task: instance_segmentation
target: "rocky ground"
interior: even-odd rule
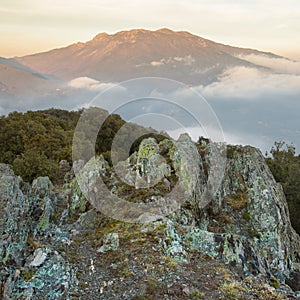
[[[214,184],[209,175],[214,161],[213,154],[214,144],[205,142],[197,146],[186,136],[181,136],[177,142],[163,141],[158,144],[154,139],[143,140],[137,152],[113,168],[101,156],[86,164],[77,162],[72,171],[66,173],[64,185],[54,187],[47,177],[40,177],[30,185],[17,178],[9,166],[0,164],[0,261],[1,295],[4,299],[300,299],[300,239],[290,224],[287,205],[281,188],[274,180],[260,152],[252,147],[228,147],[224,166],[225,174],[217,191],[208,197],[207,183]],[[150,214],[139,215],[138,209],[130,214],[130,218],[140,216],[135,223],[117,220],[102,213],[111,204],[102,204],[103,198],[88,198],[94,192],[99,178],[105,183],[112,196],[122,197],[130,203],[151,204],[158,200],[167,202],[169,211],[154,206]],[[176,210],[169,192],[179,184],[184,191],[180,208]],[[116,173],[123,175],[126,182],[120,180]],[[122,216],[125,220],[129,216],[126,210]]]

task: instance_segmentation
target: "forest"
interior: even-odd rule
[[[0,116],[0,162],[8,164],[12,166],[16,175],[21,176],[25,182],[30,182],[39,176],[47,176],[56,184],[60,183],[61,179],[59,176],[59,162],[64,159],[70,163],[72,162],[72,145],[74,132],[77,123],[83,111],[69,111],[57,109],[42,110],[44,111],[12,112],[7,116]],[[282,185],[289,207],[291,222],[296,231],[300,234],[300,220],[299,216],[300,206],[300,155],[297,155],[295,147],[291,144],[280,141],[274,143],[274,145],[266,155],[266,160],[273,175],[276,181]],[[110,151],[113,139],[115,135],[126,122],[117,114],[108,115],[98,134],[95,149],[95,154],[103,154],[106,160],[110,162]],[[135,124],[128,125],[121,143],[125,144],[132,139],[129,137],[135,132],[139,132],[143,136],[151,136],[151,130],[146,134],[148,130]],[[132,153],[142,139],[138,139],[131,147],[130,152]],[[96,113],[107,113],[106,111],[96,108]],[[88,137],[83,134],[82,138],[88,141]],[[157,134],[156,137],[161,139],[164,137]],[[87,123],[86,126],[92,125]]]

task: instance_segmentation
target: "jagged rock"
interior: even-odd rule
[[[159,274],[158,282],[168,282],[165,291],[155,286],[151,291],[160,299],[180,294],[183,300],[189,295],[204,295],[193,286],[202,281],[195,277],[192,285],[182,279],[192,280],[193,276],[203,276],[207,282],[213,281],[214,274],[222,280],[223,273],[211,266],[223,261],[239,277],[236,291],[254,300],[266,294],[266,299],[270,299],[278,293],[284,294],[293,299],[298,295],[283,283],[286,282],[295,291],[299,289],[300,238],[292,228],[289,219],[287,204],[281,188],[275,181],[259,151],[251,147],[230,147],[225,175],[216,193],[205,193],[206,185],[216,183],[213,178],[209,179],[207,169],[218,161],[211,155],[213,147],[219,147],[210,143],[200,146],[206,148],[200,155],[195,145],[187,135],[182,135],[178,141],[164,140],[158,144],[154,139],[146,139],[140,145],[139,150],[131,155],[126,161],[118,163],[119,170],[111,168],[102,156],[94,158],[85,164],[79,160],[72,168],[77,177],[66,183],[59,194],[47,177],[38,178],[30,185],[25,186],[20,178],[16,177],[8,166],[0,164],[0,258],[2,262],[0,276],[2,284],[0,292],[3,299],[70,299],[74,296],[84,299],[119,299],[134,299],[134,296],[151,294],[144,285],[146,281]],[[143,223],[139,229],[136,224],[128,224],[105,217],[101,206],[119,212],[126,210],[126,203],[110,202],[111,198],[122,185],[119,178],[120,170],[130,187],[125,192],[132,191],[138,195],[133,199],[142,208],[152,203],[163,204],[158,210],[142,211],[126,211],[136,223]],[[222,286],[218,280],[212,299],[226,295],[226,289],[236,287],[226,283]],[[198,270],[202,263],[213,270],[213,274],[206,278],[206,268]],[[181,208],[174,212],[176,196],[180,195]],[[185,192],[181,194],[171,194],[178,185]],[[77,268],[79,276],[80,290],[76,275]],[[111,282],[109,288],[102,282]],[[98,180],[105,179],[99,187]]]
[[[185,191],[187,200],[192,202],[195,207],[199,205],[198,201],[201,201],[201,195],[204,189],[205,178],[203,166],[203,163],[195,145],[192,141],[188,134],[181,134],[178,140],[171,143],[168,141],[163,141],[162,143],[169,145],[169,151],[171,159],[180,183]]]
[[[48,176],[44,177],[39,177],[33,181],[32,186],[32,191],[41,197],[49,196],[50,193],[53,189],[53,185]]]
[[[32,193],[36,199],[32,203],[31,209],[32,211],[32,216],[34,220],[36,225],[34,231],[35,236],[39,232],[47,233],[51,224],[51,219],[55,213],[54,203],[55,199],[55,194],[53,191],[54,186],[48,177],[39,177],[33,181],[32,186]]]
[[[136,173],[135,188],[144,188],[155,185],[160,181],[166,176],[170,175],[170,166],[166,162],[164,158],[160,155],[159,146],[154,138],[149,138],[142,141],[139,148],[137,155],[137,160],[135,168],[136,168]]]
[[[136,172],[137,176],[133,180],[136,187],[144,187],[139,185],[143,176],[148,185],[154,177],[155,166],[160,156],[160,147],[168,151],[172,166],[165,167],[165,158],[161,170],[155,174],[163,180],[173,166],[179,179],[179,183],[185,190],[185,200],[191,203],[192,213],[187,213],[187,209],[183,209],[172,217],[176,225],[179,219],[180,224],[184,223],[183,219],[188,215],[190,224],[186,224],[190,229],[183,235],[174,233],[169,236],[172,242],[166,249],[167,253],[184,257],[188,249],[194,249],[205,253],[215,258],[221,258],[224,262],[239,267],[245,274],[249,273],[256,274],[261,273],[274,276],[282,281],[289,276],[295,262],[299,261],[299,237],[292,228],[289,219],[287,205],[281,188],[275,181],[266,164],[263,156],[257,149],[250,147],[236,147],[230,154],[223,179],[217,193],[211,195],[211,199],[208,206],[203,207],[205,185],[208,179],[205,174],[202,160],[194,144],[186,133],[180,137],[178,141],[165,140],[158,145],[154,139],[150,138],[144,140],[140,145],[138,152],[133,154],[127,161],[125,165],[130,174]],[[89,180],[93,182],[93,174],[105,171],[106,166],[101,162],[97,162],[97,168],[91,161],[85,166],[86,170],[82,178],[85,182]],[[157,219],[159,214],[144,213],[138,218],[150,221]]]
[[[25,267],[15,282],[13,289],[10,296],[14,299],[24,299],[21,295],[24,294],[28,297],[26,299],[70,299],[70,290],[77,286],[76,272],[63,257],[56,252],[47,251],[47,260],[44,255],[38,259],[37,264],[30,269]]]
[[[30,262],[30,266],[37,267],[43,264],[47,257],[47,252],[44,252],[41,248],[37,248],[39,249],[36,249],[33,256],[34,256],[34,257],[31,263]]]
[[[107,172],[108,164],[105,160],[102,155],[88,161],[85,165],[83,161],[74,162],[73,166],[76,177],[72,181],[70,184],[71,190],[71,198],[70,209],[73,214],[77,211],[84,212],[88,206],[91,195],[90,193],[94,192],[94,188],[99,177]]]
[[[0,230],[1,234],[0,241],[0,254],[1,266],[0,279],[2,283],[2,287],[0,291],[3,299],[69,299],[70,291],[76,289],[76,282],[75,269],[70,266],[57,252],[52,253],[49,249],[44,250],[37,248],[32,257],[30,254],[30,247],[35,247],[45,240],[49,236],[53,235],[53,244],[56,244],[57,231],[51,219],[53,215],[55,196],[52,184],[48,177],[40,177],[33,182],[32,187],[28,187],[22,191],[20,187],[23,184],[20,178],[15,176],[13,172],[8,166],[0,165]],[[28,257],[32,258],[28,263]]]
[[[286,280],[287,284],[295,291],[300,291],[300,270],[297,270],[290,272],[289,276]]]
[[[118,249],[119,247],[119,237],[117,233],[110,233],[104,238],[103,245],[96,251],[99,252],[104,253],[108,251],[114,251]]]
[[[21,265],[25,256],[25,250],[30,227],[28,223],[30,204],[29,198],[25,196],[19,187],[21,179],[17,177],[15,177],[13,171],[8,166],[0,165],[0,169],[3,173],[0,173],[0,244],[0,259],[3,264],[6,264],[12,262],[17,265]]]
[[[148,138],[143,140],[139,146],[138,152],[131,155],[127,160],[123,162],[119,162],[115,167],[116,171],[124,181],[126,183],[138,189],[148,188],[153,186],[162,180],[166,177],[170,175],[171,170],[164,157],[160,153],[159,146],[154,138]]]
[[[214,258],[220,258],[227,263],[241,268],[245,274],[249,273],[256,274],[261,273],[274,276],[282,281],[289,276],[294,264],[299,262],[300,239],[291,226],[289,218],[287,204],[281,186],[277,184],[272,176],[260,151],[251,147],[236,147],[232,158],[228,160],[224,179],[218,192],[212,198],[212,202],[202,215],[196,216],[197,227],[191,225],[189,230],[185,227],[186,234],[176,234],[175,239],[186,251],[185,244],[190,249],[194,249],[205,253]],[[182,219],[178,213],[174,220]],[[201,196],[196,194],[195,199],[201,200]],[[184,208],[181,213],[185,212]]]
[[[59,163],[59,174],[60,180],[63,180],[65,184],[67,182],[69,181],[66,181],[70,179],[70,175],[69,172],[71,171],[71,167],[68,161],[66,160],[61,160]]]

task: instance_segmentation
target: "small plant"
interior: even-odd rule
[[[271,276],[270,281],[270,285],[276,289],[278,289],[280,287],[280,283],[278,279],[273,276]]]
[[[243,217],[244,220],[248,222],[249,222],[251,218],[250,219],[250,215],[249,211],[245,211],[247,212],[244,212]]]
[[[227,202],[231,205],[232,208],[236,210],[240,210],[246,208],[248,204],[249,200],[248,199],[248,195],[247,191],[238,190],[235,194],[226,197]]]
[[[148,296],[141,295],[137,295],[133,297],[132,300],[151,300],[154,299]]]
[[[194,289],[190,295],[190,299],[195,300],[200,300],[204,299],[204,293],[203,293],[196,289]]]
[[[255,238],[260,239],[260,235],[256,230],[252,229],[248,229],[248,231],[247,231],[249,235],[251,238]]]
[[[242,300],[243,298],[241,294],[241,292],[244,292],[245,290],[241,285],[236,282],[231,282],[233,283],[224,283],[220,288],[220,290],[222,294],[224,297],[223,299],[230,300],[238,300],[238,299]]]
[[[172,257],[164,256],[163,259],[164,262],[169,269],[175,269],[178,265],[178,261],[177,261],[173,258]]]
[[[21,277],[27,282],[31,280],[34,276],[35,272],[33,267],[27,267],[29,268],[24,268],[21,272]]]

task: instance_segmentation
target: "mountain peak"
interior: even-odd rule
[[[269,54],[249,49],[244,49],[225,45],[211,41],[185,31],[174,31],[168,28],[162,28],[157,30],[133,29],[110,34],[104,32],[97,35],[91,40],[85,43],[79,43],[53,51],[17,58],[20,63],[40,73],[53,75],[63,79],[73,79],[77,77],[89,77],[103,81],[121,81],[133,77],[156,76],[163,76],[190,84],[207,84],[217,79],[220,74],[230,66],[247,66],[254,65],[238,57],[253,54]]]
[[[97,41],[109,38],[110,37],[116,37],[114,38],[121,37],[132,37],[137,36],[141,34],[151,34],[155,33],[172,34],[180,33],[181,34],[187,34],[191,35],[189,32],[183,31],[176,32],[168,28],[163,28],[156,30],[148,30],[140,28],[138,29],[125,30],[110,34],[103,32],[98,34],[91,40],[93,41]]]
[[[97,41],[102,40],[109,37],[109,34],[105,33],[107,32],[103,32],[98,34],[91,40],[93,41]]]
[[[162,28],[155,31],[158,32],[168,34],[174,34],[175,32],[167,28]]]

